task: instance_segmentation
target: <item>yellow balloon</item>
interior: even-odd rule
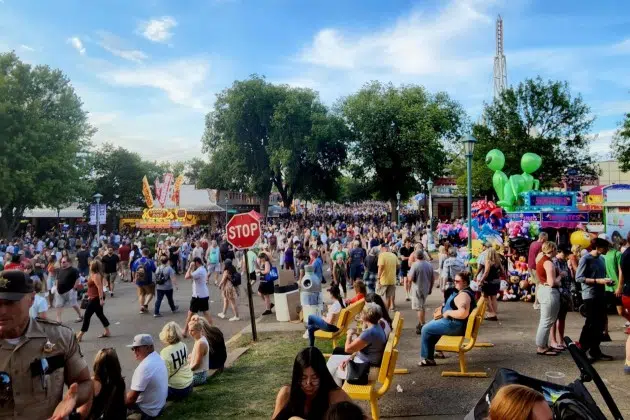
[[[483,244],[481,240],[476,239],[472,241],[472,254],[474,257],[478,257],[481,253],[483,250]]]
[[[586,232],[579,230],[577,230],[571,234],[570,239],[570,243],[573,245],[578,245],[584,249],[588,248],[590,246],[591,242],[590,235]]]

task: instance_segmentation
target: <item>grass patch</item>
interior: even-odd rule
[[[251,336],[245,335],[237,340],[240,347],[249,345],[250,349],[230,368],[210,379],[207,385],[196,388],[191,396],[184,401],[171,404],[165,411],[163,419],[188,419],[197,418],[218,419],[229,418],[252,419],[269,419],[273,411],[276,395],[281,386],[290,384],[293,364],[296,354],[309,344],[300,332],[293,333],[267,333],[259,334],[259,341],[255,343],[251,342]],[[318,347],[324,352],[331,352],[330,341],[318,340]]]

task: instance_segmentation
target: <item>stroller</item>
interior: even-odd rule
[[[574,282],[571,286],[571,297],[572,309],[574,312],[578,312],[584,317],[586,317],[586,309],[584,305],[581,290],[581,284]]]
[[[595,383],[615,420],[623,420],[621,413],[608,390],[597,372],[588,361],[585,355],[570,338],[565,337],[565,342],[569,351],[580,371],[580,377],[567,386],[560,385],[525,376],[509,369],[499,369],[492,383],[473,409],[466,415],[465,420],[481,420],[487,418],[491,400],[502,386],[512,384],[520,384],[536,390],[543,394],[552,409],[554,420],[569,419],[582,419],[603,420],[607,418],[598,407],[583,383],[592,381]]]

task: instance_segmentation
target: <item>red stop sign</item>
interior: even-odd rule
[[[228,242],[238,249],[248,248],[252,247],[259,238],[261,234],[260,221],[247,212],[233,216],[226,226]]]

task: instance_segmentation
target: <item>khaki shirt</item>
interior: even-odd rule
[[[7,372],[11,378],[13,399],[0,406],[0,419],[13,418],[38,420],[49,418],[53,413],[58,403],[62,400],[65,382],[72,384],[83,369],[87,368],[87,364],[83,357],[72,329],[56,322],[38,318],[30,320],[27,330],[18,343],[14,345],[0,338],[0,372]],[[43,376],[43,384],[41,375],[32,376],[31,371],[31,363],[51,356],[62,355],[65,361],[65,365]],[[4,391],[0,389],[0,399]]]

